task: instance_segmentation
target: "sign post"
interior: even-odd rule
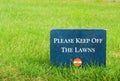
[[[59,66],[57,65],[64,66],[68,66],[73,65],[77,67],[82,66],[84,66],[86,64],[92,65],[92,64],[101,66],[101,65],[105,66],[106,64],[106,30],[104,29],[51,29],[50,36],[50,60],[51,64],[55,65]]]

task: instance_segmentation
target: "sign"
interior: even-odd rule
[[[63,66],[68,66],[73,65],[77,67],[86,65],[87,64],[92,65],[92,64],[101,66],[102,65],[106,65],[106,30],[104,29],[52,29],[50,33],[50,61],[52,65]]]

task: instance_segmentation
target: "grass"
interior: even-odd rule
[[[120,3],[118,2],[99,2],[101,1],[86,2],[70,0],[63,1],[59,0],[50,0],[52,1],[44,0],[45,1],[39,0],[0,0],[0,81],[120,81],[120,32]],[[50,29],[53,28],[103,28],[107,29],[107,66],[105,67],[100,67],[90,66],[92,67],[87,66],[83,68],[78,68],[74,67],[68,68],[57,67],[51,66],[49,61],[50,59],[49,47]]]

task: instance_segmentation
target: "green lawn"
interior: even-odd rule
[[[120,3],[118,2],[100,2],[100,0],[95,2],[84,2],[77,0],[50,0],[52,1],[44,0],[0,0],[0,81],[120,81]],[[50,43],[50,29],[52,28],[103,28],[107,29],[107,66],[105,67],[95,67],[95,66],[80,68],[73,67],[67,68],[55,67],[50,65],[50,51],[49,47]]]

